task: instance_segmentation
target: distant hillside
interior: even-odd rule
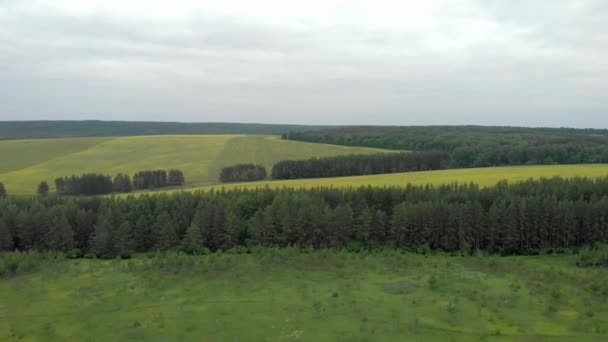
[[[336,127],[330,129],[292,132],[287,135],[290,140],[341,145],[417,151],[443,151],[451,154],[452,167],[473,167],[515,165],[542,164],[608,163],[608,130],[602,129],[542,128],[471,126],[412,126],[396,127],[365,126],[357,127]]]
[[[239,123],[193,123],[171,122],[140,122],[118,121],[0,121],[0,139],[21,139],[77,137],[124,136],[156,135],[191,134],[279,134],[291,131],[305,131],[331,128],[329,126],[294,125]]]
[[[377,153],[383,151],[378,149],[306,143],[283,140],[276,136],[260,135],[170,135],[115,137],[93,137],[7,140],[0,141],[0,155],[2,159],[0,166],[0,180],[11,194],[33,194],[39,181],[46,180],[53,186],[55,178],[92,172],[113,175],[121,172],[131,174],[143,170],[177,168],[184,172],[187,185],[209,184],[218,182],[221,169],[226,166],[242,163],[260,164],[270,170],[276,162],[287,159],[307,159],[313,157],[324,157],[353,154]]]

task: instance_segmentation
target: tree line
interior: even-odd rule
[[[291,132],[282,136],[286,139],[310,142],[416,151],[441,151],[449,153],[451,158],[451,167],[477,167],[511,165],[542,164],[608,163],[608,131],[587,129],[567,129],[465,126],[420,126],[398,127],[370,127],[349,127],[310,131]]]
[[[160,188],[170,186],[179,186],[184,184],[185,179],[182,171],[174,169],[168,171],[168,174],[166,170],[150,170],[137,172],[133,177],[133,187],[140,190]]]
[[[234,182],[251,181],[262,180],[267,177],[267,172],[264,166],[252,164],[236,164],[238,165],[228,166],[223,168],[220,173],[220,182]]]
[[[502,182],[493,187],[483,188],[473,184],[430,185],[383,188],[334,189],[324,188],[305,190],[285,189],[239,190],[133,196],[124,198],[104,197],[8,197],[0,200],[0,249],[5,250],[46,250],[69,251],[75,248],[102,257],[111,257],[137,252],[180,249],[192,253],[229,249],[241,246],[295,246],[309,248],[334,248],[354,250],[388,247],[407,249],[425,248],[456,252],[486,251],[490,253],[515,254],[534,253],[539,250],[570,248],[608,241],[608,177],[595,180],[580,178],[531,180],[515,184]]]
[[[306,160],[296,160],[282,161],[277,163],[273,166],[271,175],[273,179],[289,179],[335,177],[380,174],[415,171],[434,170],[447,168],[450,164],[450,158],[449,153],[428,151],[430,152],[396,153],[384,153],[361,155],[353,155],[319,158],[314,158]]]
[[[185,179],[182,171],[173,169],[168,171],[164,170],[142,171],[136,173],[133,177],[133,182],[128,174],[120,173],[113,178],[107,175],[91,173],[87,173],[79,176],[73,175],[69,177],[59,177],[55,179],[56,195],[81,196],[86,196],[108,194],[113,192],[122,193],[128,193],[135,189],[139,190],[159,188],[169,186],[179,186],[184,184]],[[42,196],[46,196],[49,191],[49,187],[46,181],[42,181],[37,188],[37,193]]]

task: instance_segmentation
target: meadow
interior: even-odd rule
[[[595,178],[608,176],[608,164],[576,164],[574,165],[542,165],[454,169],[387,174],[329,178],[287,180],[265,181],[211,185],[192,188],[191,191],[202,191],[240,188],[247,189],[266,188],[302,188],[306,189],[319,187],[354,188],[367,186],[378,187],[417,185],[438,185],[454,183],[473,183],[483,186],[492,186],[500,181],[505,180],[514,183],[530,179],[551,178],[557,176],[565,178],[584,177]]]
[[[62,257],[33,269],[22,268],[16,261],[13,274],[0,278],[0,340],[20,339],[24,341],[115,340],[281,341],[290,340],[313,341],[487,341],[604,341],[608,336],[608,274],[605,269],[576,267],[579,255],[501,256],[456,256],[404,253],[392,250],[354,253],[325,250],[313,252],[288,249],[253,249],[247,254],[218,253],[202,256],[175,254],[140,255],[128,260],[66,259]],[[4,254],[5,260],[28,259],[25,255]]]
[[[351,154],[372,153],[386,150],[299,142],[281,140],[278,136],[250,135],[162,135],[101,138],[77,138],[14,140],[0,141],[0,153],[2,160],[0,167],[0,180],[11,194],[34,194],[38,183],[45,179],[51,186],[55,178],[91,172],[113,175],[121,172],[132,174],[139,170],[177,168],[184,172],[187,186],[217,183],[221,168],[232,164],[248,162],[261,164],[270,169],[275,162],[286,159],[307,159],[305,158]]]

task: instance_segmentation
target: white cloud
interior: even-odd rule
[[[600,115],[608,109],[607,89],[608,7],[600,0],[569,1],[473,0],[392,1],[219,1],[77,1],[73,0],[33,1],[8,0],[0,3],[0,119],[78,119],[83,118],[153,120],[279,122],[360,124],[447,124],[474,123],[559,126],[563,125],[608,127],[608,116]]]

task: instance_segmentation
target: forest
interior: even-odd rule
[[[416,171],[420,171],[444,169],[450,165],[450,157],[448,153],[442,152],[431,152],[397,153],[384,153],[361,155],[353,155],[319,158],[314,158],[306,160],[294,160],[282,161],[275,164],[272,169],[271,175],[273,179],[291,179],[336,177],[381,174]]]
[[[608,163],[608,130],[580,129],[525,128],[511,127],[451,126],[368,127],[346,127],[312,131],[293,131],[282,136],[286,139],[309,142],[418,151],[443,151],[450,154],[452,168],[537,164]]]
[[[534,180],[513,184],[503,182],[494,187],[482,188],[473,184],[456,184],[441,186],[409,186],[401,188],[382,188],[293,190],[289,189],[248,191],[244,190],[133,196],[124,198],[10,197],[0,200],[0,245],[1,249],[70,251],[75,248],[82,252],[104,257],[160,250],[183,250],[194,254],[246,246],[325,248],[347,249],[352,251],[387,247],[414,250],[419,248],[468,253],[478,250],[503,254],[532,254],[542,250],[572,248],[608,241],[608,177],[594,180],[585,178],[567,179],[558,178]]]

